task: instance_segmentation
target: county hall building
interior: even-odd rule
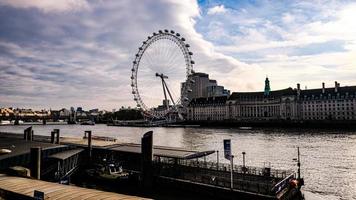
[[[338,120],[356,120],[356,86],[348,86],[340,87],[339,83],[335,82],[335,86],[331,88],[325,88],[324,82],[320,89],[309,89],[302,90],[299,83],[295,89],[289,88],[273,91],[271,91],[268,78],[265,79],[265,88],[263,92],[234,92],[228,96],[211,96],[198,98],[194,98],[189,104],[187,116],[188,120],[193,121],[221,121],[225,120],[234,121],[260,121],[264,120],[277,121],[285,120],[292,121]]]

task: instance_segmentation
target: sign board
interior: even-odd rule
[[[231,159],[231,141],[230,139],[226,139],[223,141],[224,145],[224,157],[229,160]]]
[[[44,192],[39,191],[35,190],[34,191],[34,199],[39,200],[44,200],[45,196],[44,198],[45,195]]]

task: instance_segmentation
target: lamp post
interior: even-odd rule
[[[245,164],[245,156],[246,152],[242,152],[243,158],[243,169],[245,173],[245,167],[246,169]]]
[[[217,170],[219,170],[219,151],[218,150],[216,151],[217,155]]]
[[[231,170],[230,168],[231,174],[231,189],[233,189],[233,162],[234,156],[232,155],[230,156],[231,166]]]

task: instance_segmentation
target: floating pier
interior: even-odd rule
[[[262,168],[247,166],[231,165],[222,163],[205,161],[207,156],[218,152],[213,150],[197,151],[173,147],[157,146],[152,145],[152,132],[145,133],[141,144],[125,143],[118,143],[111,139],[107,140],[102,138],[95,140],[91,131],[86,131],[84,138],[71,139],[61,138],[59,129],[52,131],[51,137],[39,136],[34,135],[32,130],[26,129],[23,137],[19,135],[0,133],[0,149],[7,149],[12,152],[0,155],[0,171],[8,171],[10,167],[19,166],[31,169],[31,176],[36,179],[40,179],[62,183],[70,183],[70,177],[78,171],[84,171],[96,163],[100,164],[109,159],[115,162],[120,162],[124,170],[136,177],[142,191],[173,190],[179,190],[220,199],[229,199],[233,198],[246,199],[275,199],[286,200],[301,199],[300,185],[296,182],[301,178],[293,171],[277,170],[266,167]],[[231,180],[231,166],[233,178]]]

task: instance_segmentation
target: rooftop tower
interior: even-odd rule
[[[265,82],[265,84],[264,95],[267,96],[269,95],[271,90],[270,87],[270,82],[268,78],[269,77],[266,77]]]

